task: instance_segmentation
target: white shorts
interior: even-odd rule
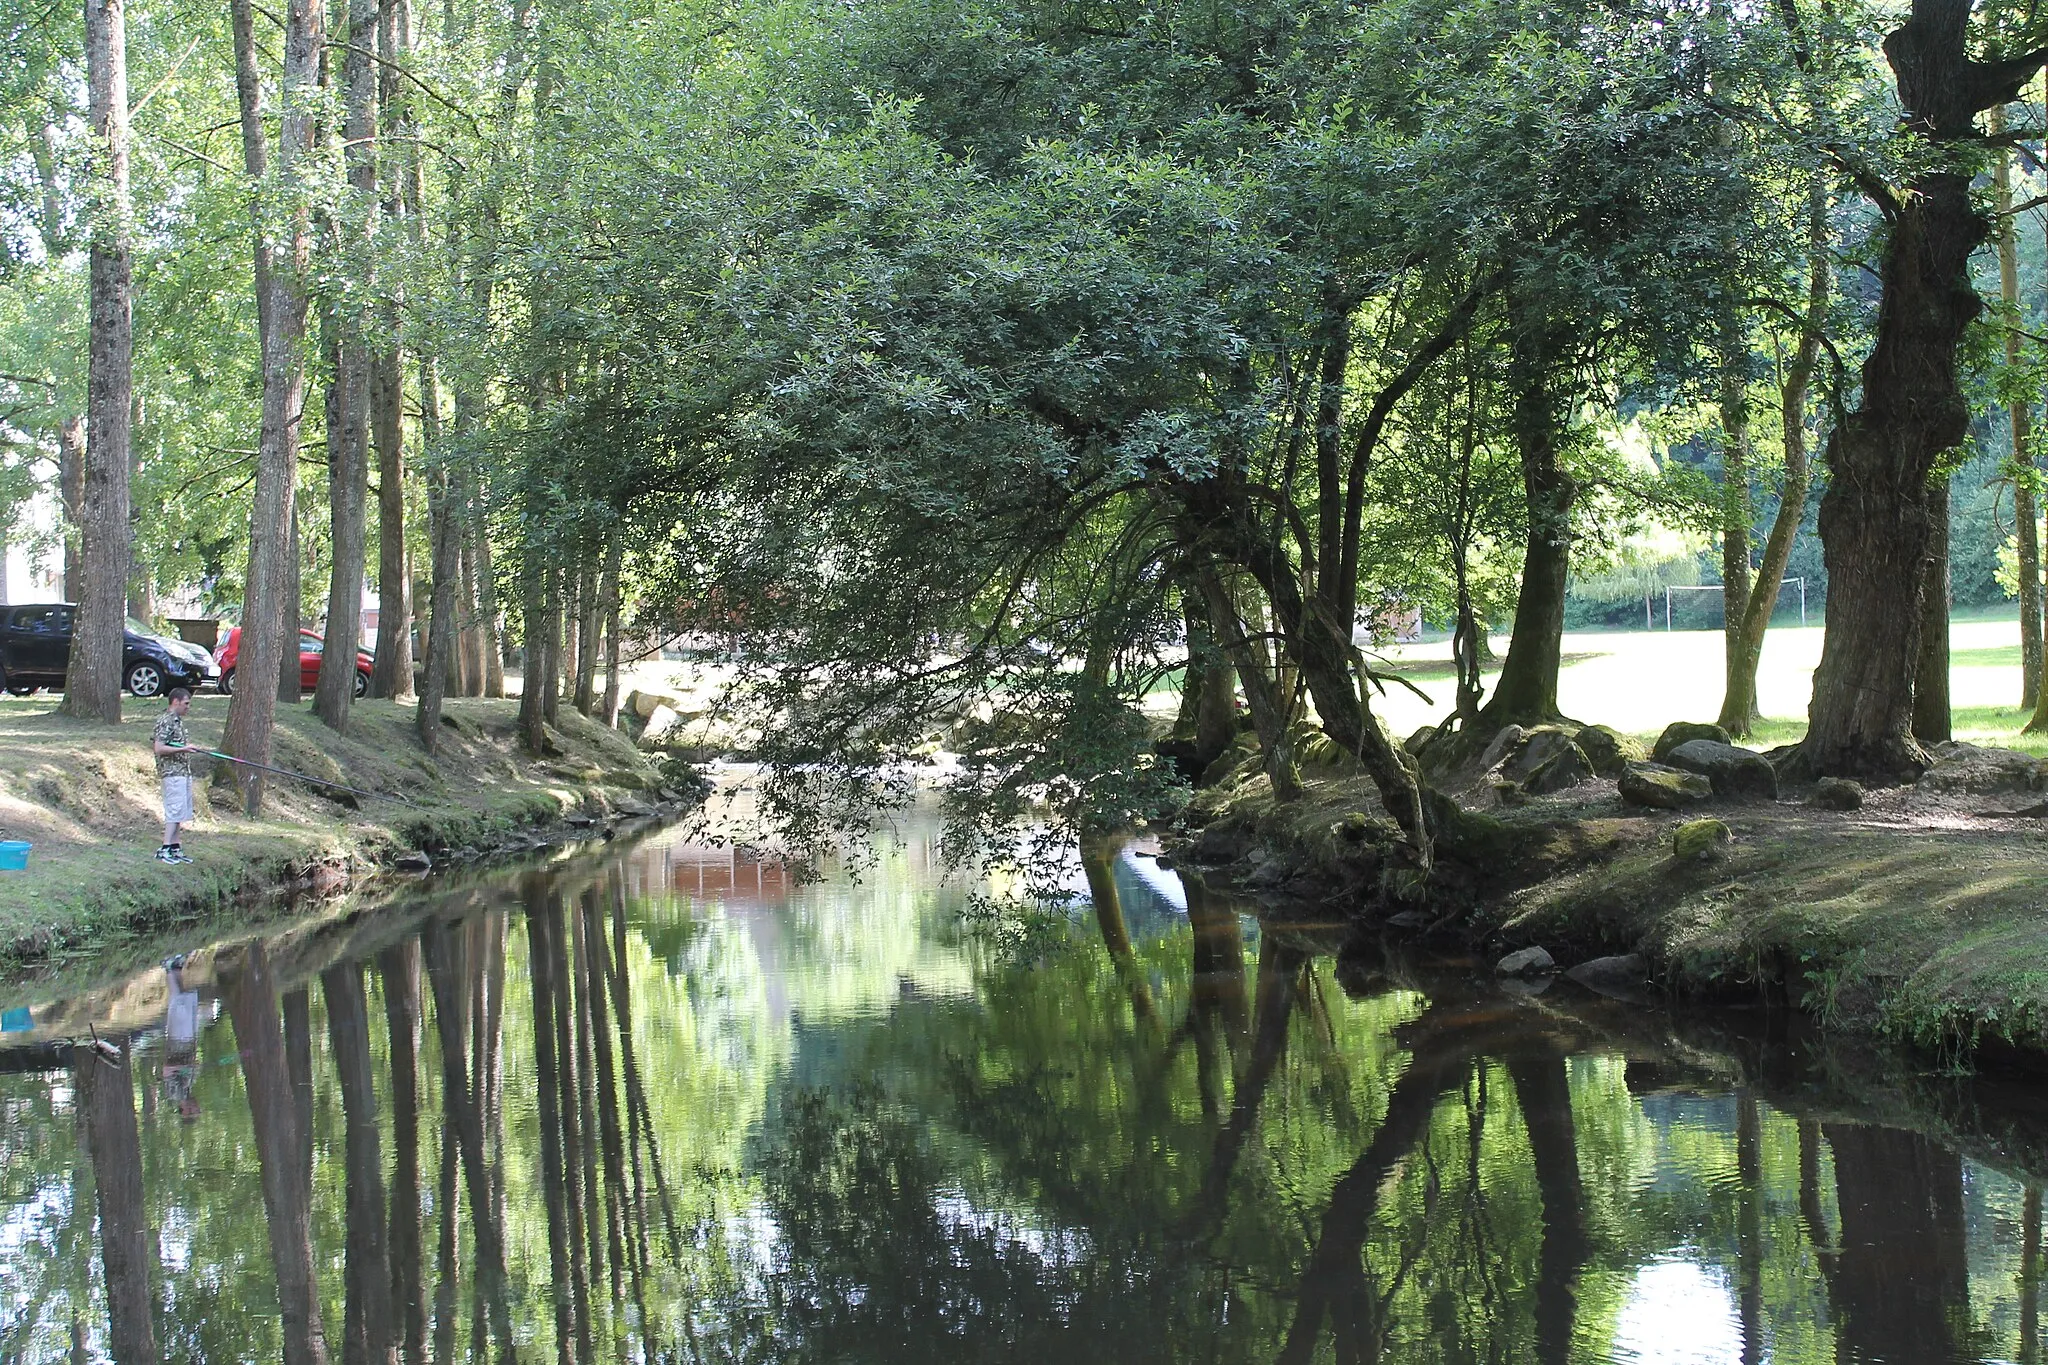
[[[161,779],[165,823],[186,823],[194,820],[193,780],[190,776],[167,776]]]

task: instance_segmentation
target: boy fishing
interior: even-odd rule
[[[160,779],[164,811],[164,841],[155,854],[157,860],[169,864],[188,864],[195,861],[183,853],[180,842],[181,827],[194,819],[193,786],[190,754],[203,751],[190,744],[185,722],[192,694],[184,687],[173,687],[167,694],[168,708],[153,729],[151,739],[157,773]]]

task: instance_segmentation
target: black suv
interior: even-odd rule
[[[39,687],[62,688],[66,678],[76,610],[71,604],[0,605],[0,686],[15,696],[29,696]],[[130,617],[124,629],[123,683],[137,697],[156,697],[173,685],[195,689],[218,678],[219,670],[204,647],[162,636]]]

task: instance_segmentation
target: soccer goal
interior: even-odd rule
[[[1664,589],[1666,625],[1667,631],[1672,631],[1672,602],[1674,593],[1689,592],[1725,593],[1725,585],[1711,584],[1691,586],[1668,586]],[[1802,627],[1808,624],[1805,578],[1787,578],[1781,580],[1779,587],[1780,595],[1787,586],[1796,584],[1799,590],[1800,620]]]

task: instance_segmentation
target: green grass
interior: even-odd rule
[[[208,788],[185,842],[194,865],[168,868],[151,857],[161,837],[159,792],[147,739],[161,706],[130,701],[120,726],[78,721],[54,713],[54,698],[34,697],[0,703],[0,837],[33,843],[28,870],[0,872],[0,972],[132,950],[168,929],[248,904],[248,894],[288,882],[315,861],[346,859],[365,867],[386,854],[431,840],[457,845],[488,842],[514,826],[558,815],[597,788],[639,788],[649,780],[638,753],[625,738],[565,709],[558,757],[530,762],[514,746],[515,701],[449,701],[439,755],[429,759],[412,732],[413,707],[378,700],[356,704],[347,736],[327,731],[305,707],[281,707],[274,761],[316,777],[403,797],[341,805],[304,784],[273,779],[265,817],[248,819],[231,793]],[[196,697],[189,724],[194,743],[217,744],[228,699]]]

